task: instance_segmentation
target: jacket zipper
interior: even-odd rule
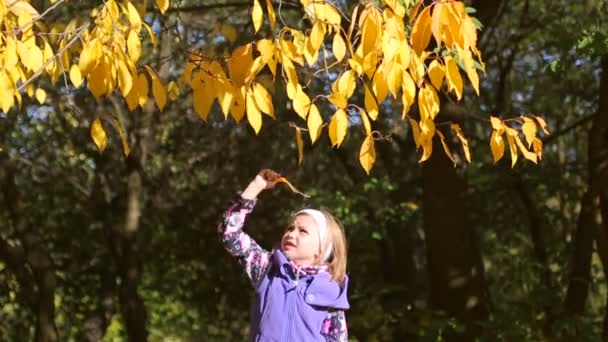
[[[288,311],[287,318],[288,316],[287,328],[282,332],[287,336],[283,336],[284,341],[291,341],[291,334],[293,319],[293,315],[295,298],[297,295],[297,288],[299,280],[300,269],[299,268],[295,270],[296,276],[293,283],[294,287],[288,292],[293,292],[288,294]]]

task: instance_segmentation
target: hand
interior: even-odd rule
[[[255,178],[242,193],[241,196],[246,199],[254,199],[264,190],[273,188],[276,184],[281,175],[272,170],[268,169],[262,169]]]
[[[254,181],[258,184],[265,189],[272,189],[276,184],[278,180],[281,176],[280,174],[270,169],[264,169],[259,172]]]

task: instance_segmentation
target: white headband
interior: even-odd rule
[[[319,234],[319,249],[323,256],[321,260],[323,263],[327,262],[330,257],[332,253],[333,245],[331,241],[328,237],[329,229],[325,215],[321,211],[313,209],[305,209],[297,212],[295,216],[302,214],[306,214],[313,218],[318,228]],[[326,245],[326,249],[323,254],[323,246]]]

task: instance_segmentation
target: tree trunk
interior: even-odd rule
[[[596,215],[596,220],[600,222],[604,234],[608,236],[608,55],[604,55],[601,60],[601,69],[602,67],[600,82],[598,115],[594,117],[592,126],[589,137],[590,186],[591,191],[599,197],[600,201],[600,215]],[[604,320],[603,333],[604,339],[608,340],[608,310],[606,311],[606,315]],[[608,274],[608,270],[604,268],[605,274]]]
[[[468,221],[465,196],[467,185],[462,170],[455,168],[452,162],[445,154],[437,136],[434,140],[432,156],[423,164],[423,214],[427,252],[427,266],[430,283],[431,308],[444,311],[451,317],[455,318],[467,328],[461,333],[454,331],[448,333],[448,341],[471,341],[482,332],[478,323],[487,317],[487,294],[481,255],[473,230]],[[453,122],[461,122],[462,113],[454,112],[457,107],[446,103],[443,107],[441,115]],[[446,142],[453,141],[451,133],[445,130]],[[463,149],[453,143],[451,149],[453,152]]]
[[[599,214],[599,197],[594,195],[588,190],[582,199],[581,208],[578,219],[576,232],[573,240],[574,248],[570,265],[570,275],[568,288],[564,305],[567,314],[574,315],[583,314],[588,294],[588,290],[591,279],[591,260],[593,249],[593,240],[594,236],[602,227],[598,225],[597,218],[597,214]]]

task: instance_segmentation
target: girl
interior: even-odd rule
[[[242,230],[246,217],[254,207],[257,197],[263,190],[273,188],[280,176],[272,170],[262,170],[235,201],[228,208],[219,229],[225,248],[240,261],[255,290],[255,299],[251,307],[250,334],[250,341],[276,342],[347,341],[347,331],[344,312],[349,306],[347,298],[346,245],[344,233],[338,221],[328,213],[312,209],[301,210],[294,215],[280,242],[280,247],[268,252],[261,247]]]

